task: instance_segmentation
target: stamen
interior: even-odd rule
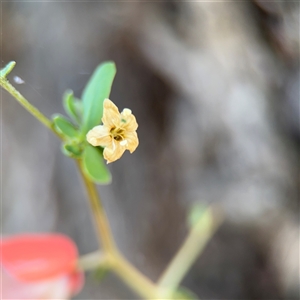
[[[124,130],[121,128],[113,128],[110,132],[113,139],[117,141],[122,141],[123,139]]]
[[[121,135],[116,135],[115,137],[114,135],[114,140],[118,141],[122,141],[123,139]]]

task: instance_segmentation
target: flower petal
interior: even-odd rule
[[[121,157],[126,149],[126,146],[122,146],[119,141],[112,140],[112,144],[104,148],[103,156],[107,161],[107,163],[111,163],[111,162],[115,161]]]
[[[133,131],[137,130],[138,126],[135,116],[132,113],[130,109],[125,108],[122,112],[121,115],[121,124],[120,124],[123,129],[127,131]]]
[[[111,144],[112,139],[110,135],[109,128],[104,125],[98,125],[100,126],[96,126],[88,132],[86,136],[87,140],[91,145],[96,146],[107,146]]]
[[[66,236],[59,234],[42,233],[44,234],[24,234],[3,238],[0,244],[0,251],[1,253],[0,264],[2,296],[7,299],[69,299],[80,290],[83,284],[84,278],[82,271],[77,269],[78,252],[76,246],[73,241]]]
[[[126,149],[130,151],[130,153],[133,153],[136,149],[139,144],[139,142],[137,134],[134,130],[133,132],[126,132],[124,138],[127,142],[126,147]]]
[[[107,99],[105,99],[103,104],[103,108],[104,107],[102,120],[103,124],[111,129],[112,127],[116,127],[119,126],[120,122],[120,115],[119,111],[117,107],[111,100]]]

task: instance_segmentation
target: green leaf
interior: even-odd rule
[[[83,91],[82,97],[83,105],[83,122],[82,133],[86,134],[88,130],[99,124],[100,124],[103,113],[103,101],[109,97],[112,85],[116,72],[116,68],[114,62],[106,62],[99,65],[94,72]]]
[[[69,157],[76,158],[80,158],[82,154],[82,147],[80,145],[76,144],[63,144],[62,146],[62,150],[63,154],[64,154]]]
[[[60,133],[64,134],[66,137],[71,138],[78,138],[80,134],[78,130],[75,128],[73,124],[64,117],[60,115],[55,115],[53,118],[53,122],[55,126],[55,129]]]
[[[80,100],[75,98],[72,90],[68,90],[64,93],[63,100],[63,105],[66,112],[72,120],[76,123],[80,124],[82,116],[82,104]]]
[[[4,77],[4,78],[12,71],[16,64],[16,62],[14,61],[9,62],[3,69],[1,69],[0,73],[0,77]]]
[[[111,175],[104,162],[101,151],[99,148],[91,146],[90,144],[87,144],[84,151],[83,156],[83,166],[85,174],[93,181],[97,183],[103,184],[107,184],[111,182]]]
[[[80,123],[81,122],[83,114],[83,104],[81,100],[76,98],[74,98],[73,105],[74,103],[75,110],[77,114],[79,119],[80,119]]]

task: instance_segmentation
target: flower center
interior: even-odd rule
[[[123,134],[124,134],[124,130],[120,128],[114,128],[116,127],[112,128],[110,132],[114,140],[118,141],[122,141],[124,139]]]

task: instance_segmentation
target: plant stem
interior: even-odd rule
[[[157,299],[158,295],[158,289],[156,285],[152,281],[146,277],[141,273],[124,258],[121,254],[117,253],[114,257],[115,261],[112,267],[115,273],[133,290],[138,294],[146,299]]]
[[[85,271],[92,270],[96,269],[96,268],[101,266],[105,266],[109,264],[109,260],[107,256],[107,255],[100,251],[97,251],[81,256],[78,261],[78,268]]]
[[[0,85],[18,101],[22,106],[45,126],[56,134],[57,134],[56,130],[55,132],[52,126],[52,122],[35,107],[29,103],[29,101],[14,88],[5,77],[0,77]]]
[[[158,294],[157,292],[158,290],[154,283],[147,278],[134,268],[121,254],[116,252],[112,256],[108,253],[106,254],[100,251],[96,251],[80,257],[78,261],[78,267],[82,270],[86,271],[95,269],[102,266],[113,271],[134,291],[138,294],[147,299],[152,299],[156,298]]]
[[[127,261],[122,256],[117,249],[113,240],[109,224],[99,197],[95,184],[88,179],[83,171],[81,161],[77,159],[77,162],[80,172],[82,178],[86,187],[89,196],[89,200],[94,219],[97,226],[96,227],[98,234],[99,242],[103,244],[104,254],[107,254],[109,265],[115,273],[135,291],[140,295],[148,299],[152,299],[157,296],[156,287],[153,283],[135,268]]]
[[[116,247],[114,242],[112,236],[109,224],[102,204],[97,190],[95,184],[87,178],[83,170],[82,161],[76,159],[79,170],[87,191],[89,197],[88,197],[91,209],[95,223],[98,234],[99,243],[103,245],[104,252],[108,253],[112,253],[116,252]]]
[[[213,216],[212,209],[208,208],[204,214],[198,222],[194,225],[186,239],[181,247],[159,280],[158,283],[162,290],[165,291],[164,297],[167,298],[171,296],[173,292],[178,286],[196,259],[202,252],[206,245],[213,235],[219,226],[221,222],[221,216]]]

